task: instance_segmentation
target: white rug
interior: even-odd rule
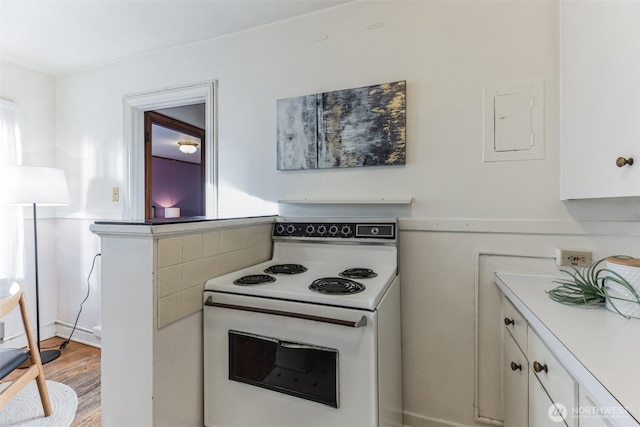
[[[32,381],[11,400],[4,409],[0,411],[0,426],[31,427],[69,427],[75,416],[78,404],[78,400],[75,391],[68,386],[60,382],[46,381],[53,413],[48,417],[44,417],[44,413],[38,391],[35,381]],[[6,387],[6,384],[0,384],[0,390]]]

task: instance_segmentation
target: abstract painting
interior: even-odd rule
[[[392,165],[404,165],[406,161],[406,81],[390,83],[279,100],[277,104],[278,114],[278,170]]]
[[[277,100],[277,170],[313,169],[317,168],[317,94],[292,98]]]

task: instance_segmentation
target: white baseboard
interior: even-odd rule
[[[91,331],[85,328],[77,327],[73,333],[72,341],[78,342],[80,343],[99,348],[101,348],[101,341],[100,337],[96,335]],[[68,339],[70,335],[74,325],[64,322],[57,321],[55,326],[57,326],[55,335],[64,339]]]
[[[5,338],[4,342],[0,344],[0,348],[6,347],[19,348],[27,346],[27,341],[26,336],[24,332],[11,336]],[[43,341],[50,338],[56,336],[57,326],[55,322],[50,323],[41,326],[40,333],[40,340]],[[36,331],[34,329],[33,333],[36,340],[37,338]]]
[[[40,333],[40,340],[43,341],[56,336],[64,339],[68,339],[74,325],[59,321],[57,322],[52,322],[41,326]],[[87,329],[77,327],[73,334],[72,341],[78,342],[95,347],[101,348],[101,342],[100,338]],[[10,337],[6,337],[0,348],[9,347],[17,348],[26,347],[27,345],[26,335],[22,333]]]
[[[425,416],[410,412],[405,411],[403,415],[403,422],[405,427],[472,427],[472,426],[464,424],[457,423],[450,421],[432,417]]]

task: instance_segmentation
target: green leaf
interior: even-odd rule
[[[559,286],[547,292],[550,298],[555,301],[567,305],[576,305],[589,306],[601,304],[608,301],[610,305],[617,313],[626,318],[630,318],[621,313],[614,301],[624,301],[640,304],[640,295],[629,283],[625,278],[616,272],[606,268],[600,267],[600,264],[606,260],[606,257],[593,263],[588,267],[581,270],[572,266],[570,270],[560,270],[570,277],[554,280]],[[635,300],[613,296],[609,294],[606,284],[607,280],[622,286],[629,291]],[[615,258],[628,258],[628,256],[619,255]]]

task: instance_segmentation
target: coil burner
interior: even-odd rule
[[[241,286],[247,286],[256,285],[274,282],[276,278],[267,274],[252,274],[254,275],[249,275],[241,277],[233,282],[235,284]]]
[[[377,277],[377,273],[370,269],[364,268],[353,268],[342,271],[338,274],[342,277],[353,279],[361,279],[372,278]]]
[[[339,295],[347,295],[359,293],[366,289],[364,284],[349,279],[337,277],[330,277],[328,278],[321,278],[314,281],[309,287],[310,290],[324,294]]]
[[[288,275],[299,274],[307,271],[307,268],[302,265],[298,264],[277,264],[271,266],[264,270],[265,273],[276,274],[286,274]]]

